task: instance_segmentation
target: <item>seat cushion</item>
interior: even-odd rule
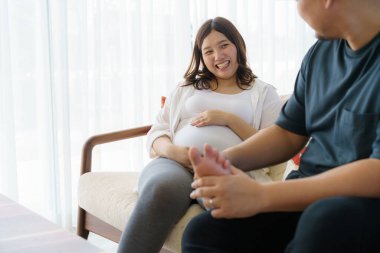
[[[124,228],[137,201],[138,194],[135,190],[137,185],[139,174],[138,172],[92,172],[82,175],[79,180],[78,193],[78,202],[79,206],[91,214],[122,231]],[[181,252],[181,240],[183,232],[190,219],[205,210],[196,204],[193,204],[181,219],[175,226],[166,240],[164,247],[174,253]],[[269,180],[281,180],[283,176],[287,163],[283,163],[259,172],[254,172],[254,178],[259,181],[269,181],[264,180],[266,176]],[[265,171],[266,175],[260,175]]]
[[[80,176],[78,188],[78,203],[80,207],[100,219],[122,231],[124,228],[137,201],[138,194],[135,190],[137,183],[139,174],[135,172],[91,172]],[[173,252],[181,252],[181,242],[182,234],[187,224],[191,218],[203,211],[203,210],[198,204],[193,204],[188,210],[187,212],[175,226],[166,240],[164,247]]]

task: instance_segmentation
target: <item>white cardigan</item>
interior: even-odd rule
[[[195,89],[192,85],[182,87],[180,83],[174,90],[171,94],[166,100],[164,106],[161,110],[157,116],[155,121],[151,129],[147,135],[147,148],[149,153],[152,158],[156,156],[154,150],[152,149],[152,145],[155,139],[162,136],[168,136],[172,141],[177,128],[179,123],[180,117],[180,113],[183,107],[186,100],[194,93]],[[262,116],[263,106],[265,99],[268,87],[270,85],[256,78],[254,84],[252,88],[253,90],[251,94],[252,108],[253,113],[252,118],[252,125],[255,129],[259,130]]]

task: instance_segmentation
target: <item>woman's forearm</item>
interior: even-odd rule
[[[188,156],[188,147],[174,145],[168,136],[163,136],[158,138],[153,142],[153,148],[157,156],[164,157],[175,161],[179,163],[185,167],[190,167],[190,162]]]
[[[173,156],[170,146],[171,147],[173,144],[169,137],[167,136],[161,136],[154,140],[152,144],[152,148],[157,156],[165,157],[170,158]]]

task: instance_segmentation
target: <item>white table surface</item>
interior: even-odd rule
[[[69,232],[19,204],[1,194],[0,195],[0,253],[54,253],[105,253],[103,251],[88,242],[82,238],[74,234]]]

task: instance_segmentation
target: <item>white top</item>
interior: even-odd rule
[[[207,90],[197,90],[192,86],[178,86],[167,99],[164,106],[156,118],[156,120],[148,134],[147,147],[152,157],[156,156],[152,148],[153,141],[158,137],[166,135],[175,143],[179,145],[190,144],[199,147],[203,150],[203,143],[208,143],[212,145],[218,145],[220,150],[237,144],[242,141],[234,132],[227,127],[212,126],[195,128],[188,125],[193,115],[205,110],[214,109],[229,111],[239,116],[258,130],[273,124],[277,117],[283,105],[274,87],[256,78],[254,84],[251,89],[242,92],[238,94],[229,95],[217,93]],[[205,103],[201,97],[197,96],[202,94],[209,94],[212,101]],[[193,138],[187,137],[180,133],[185,129],[186,135],[190,134]],[[228,105],[238,102],[235,108]],[[233,99],[234,97],[239,98],[239,100]],[[250,99],[244,99],[245,96]],[[219,98],[224,98],[223,101]],[[221,139],[228,139],[226,141]]]
[[[199,150],[203,150],[204,144],[207,143],[211,145],[218,150],[221,151],[231,146],[236,145],[242,141],[238,135],[227,126],[212,125],[199,127],[193,126],[191,124],[192,119],[202,112],[209,110],[219,110],[231,113],[243,119],[246,123],[251,124],[252,120],[252,111],[251,98],[250,100],[252,89],[248,90],[245,90],[237,94],[223,94],[207,90],[196,90],[192,96],[188,98],[180,114],[180,121],[174,136],[173,143],[180,146],[193,146],[198,147]]]

